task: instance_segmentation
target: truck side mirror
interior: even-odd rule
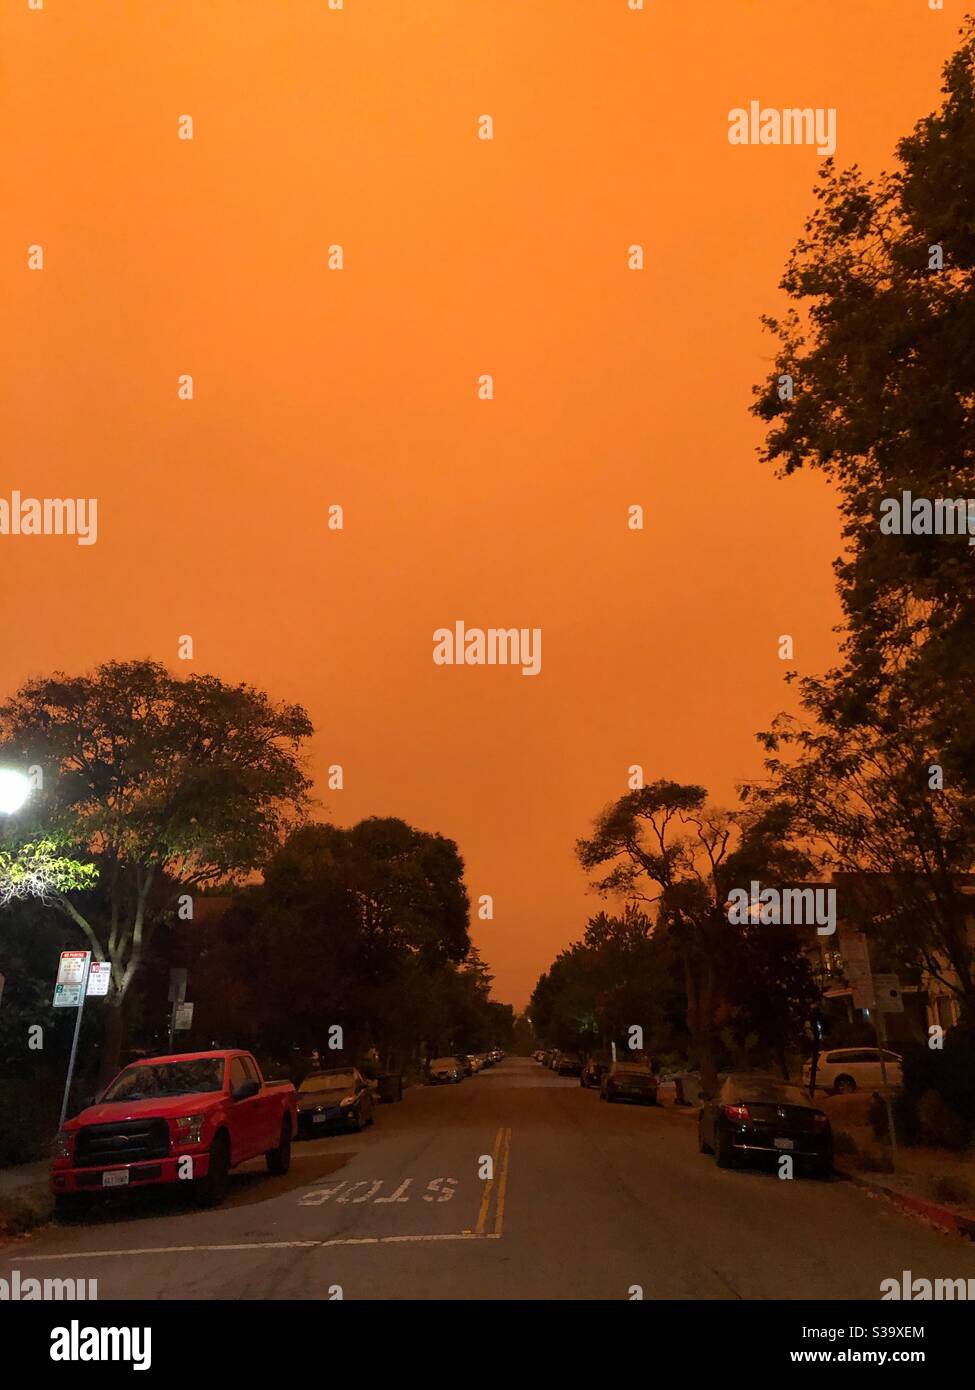
[[[231,1094],[234,1101],[242,1101],[250,1098],[258,1094],[260,1090],[260,1083],[253,1079],[248,1079],[241,1083]]]

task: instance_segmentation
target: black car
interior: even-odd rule
[[[465,1077],[470,1076],[474,1073],[470,1055],[465,1053],[454,1054],[457,1061]]]
[[[553,1067],[557,1074],[561,1076],[579,1076],[583,1069],[584,1063],[582,1057],[575,1053],[560,1053]]]
[[[332,1131],[358,1131],[374,1122],[374,1104],[372,1091],[362,1074],[355,1068],[347,1067],[314,1072],[305,1077],[298,1089],[298,1134],[306,1138]]]
[[[608,1069],[608,1063],[591,1059],[586,1062],[580,1074],[580,1086],[587,1088],[599,1088],[603,1077]]]
[[[623,1100],[652,1105],[657,1105],[657,1080],[646,1063],[614,1061],[610,1064],[601,1081],[600,1088],[600,1098],[609,1102]]]
[[[805,1091],[776,1077],[732,1073],[723,1079],[714,1095],[701,1091],[702,1103],[699,1120],[699,1148],[701,1152],[714,1154],[718,1166],[727,1168],[753,1157],[789,1155],[810,1168],[817,1177],[830,1177],[833,1163],[833,1140],[828,1116],[814,1105]]]

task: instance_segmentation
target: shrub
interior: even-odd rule
[[[922,1139],[925,1144],[952,1149],[964,1149],[968,1144],[969,1128],[965,1121],[952,1109],[937,1091],[929,1090],[922,1095],[917,1103],[916,1108]]]
[[[857,1143],[851,1135],[845,1130],[833,1130],[833,1147],[835,1156],[847,1156],[855,1158],[859,1151]]]
[[[873,1173],[892,1173],[894,1169],[890,1149],[886,1147],[877,1146],[863,1149],[859,1155],[858,1166],[861,1171]]]
[[[969,1205],[973,1203],[973,1191],[970,1183],[964,1178],[948,1175],[936,1179],[933,1184],[933,1191],[937,1200],[951,1205]]]

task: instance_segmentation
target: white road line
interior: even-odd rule
[[[374,1245],[388,1243],[414,1243],[452,1241],[490,1240],[501,1239],[497,1234],[481,1235],[466,1233],[423,1234],[358,1238],[336,1238],[327,1240],[262,1242],[231,1244],[163,1247],[55,1253],[21,1256],[19,1263],[59,1260],[60,1261],[162,1254],[317,1248],[345,1246]]]

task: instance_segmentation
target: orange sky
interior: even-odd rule
[[[523,1005],[537,976],[595,910],[572,848],[603,804],[626,790],[626,767],[707,785],[719,800],[761,765],[753,736],[787,700],[777,636],[792,633],[801,671],[823,669],[833,652],[836,509],[820,479],[777,481],[757,462],[749,393],[772,352],[757,317],[782,306],[776,283],[808,209],[818,157],[813,149],[729,146],[728,109],[749,104],[838,108],[838,161],[878,170],[917,117],[933,107],[964,0],[869,0],[788,6],[765,0],[648,0],[641,14],[621,0],[350,0],[336,13],[322,0],[98,0],[2,0],[2,71],[3,479],[0,494],[98,497],[99,542],[0,536],[1,691],[56,668],[75,671],[109,658],[153,657],[175,667],[178,635],[193,634],[194,666],[305,703],[316,726],[312,770],[343,764],[345,790],[321,793],[324,814],[345,825],[369,814],[396,815],[459,841],[472,895],[493,894],[496,919],[472,925],[501,997]],[[542,627],[542,673],[434,666],[432,632],[461,618],[469,625]],[[625,249],[642,242],[648,268],[629,272]],[[326,247],[342,243],[347,268],[327,270]],[[496,399],[477,400],[479,374],[494,374]],[[326,529],[329,504],[345,507],[345,531]],[[194,374],[195,400],[177,400],[179,374]],[[642,534],[625,526],[631,503],[647,511]],[[26,269],[30,244],[44,245],[44,271]],[[493,115],[495,140],[476,139],[480,115]],[[194,117],[193,141],[176,139],[181,115]]]

